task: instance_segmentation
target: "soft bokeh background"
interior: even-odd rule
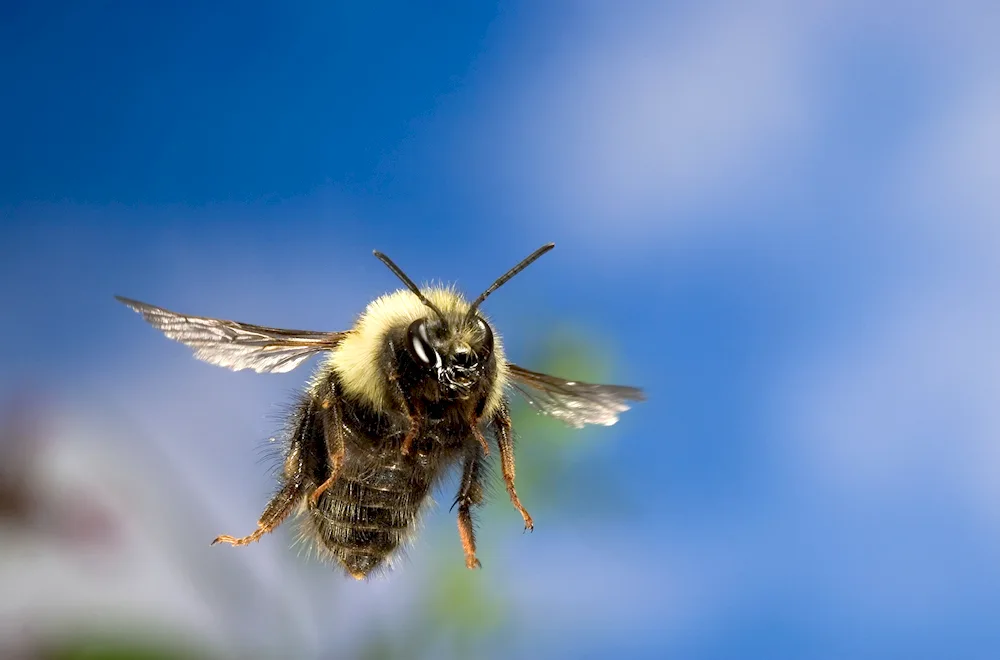
[[[6,657],[163,656],[350,657],[997,658],[1000,651],[1000,6],[993,2],[848,2],[793,3],[289,3],[4,3],[0,11],[0,267],[2,436],[0,472],[0,643]],[[360,584],[299,555],[288,528],[248,549],[208,547],[213,535],[249,533],[273,485],[261,451],[309,370],[264,377],[200,364],[111,298],[118,293],[183,311],[288,327],[343,329],[371,298],[398,285],[370,250],[383,249],[418,280],[453,280],[471,294],[547,240],[559,247],[488,301],[488,310],[522,365],[647,387],[650,398],[613,427],[571,432],[520,409],[519,482],[538,528],[528,536],[500,490],[482,518],[482,572],[466,572],[446,491],[405,563],[389,579]]]

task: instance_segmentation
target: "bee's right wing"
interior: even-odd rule
[[[194,349],[195,357],[209,363],[234,370],[251,369],[259,373],[281,373],[291,371],[314,354],[334,349],[346,333],[340,332],[322,332],[278,329],[226,320],[185,315],[116,295],[118,300],[143,316],[146,321],[170,338],[185,344]]]
[[[618,420],[620,414],[630,408],[629,401],[645,401],[645,395],[641,389],[626,386],[595,384],[569,380],[525,369],[515,364],[509,364],[511,384],[537,412],[554,417],[573,427],[580,428],[588,424],[614,425]]]

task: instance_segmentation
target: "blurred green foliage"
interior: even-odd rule
[[[59,643],[38,652],[38,657],[48,660],[171,660],[181,658],[196,660],[214,660],[220,657],[181,636],[169,635],[164,631],[144,627],[140,629],[109,631],[98,633],[93,632],[67,636]]]

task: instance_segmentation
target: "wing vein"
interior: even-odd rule
[[[512,386],[525,398],[526,402],[539,412],[556,418],[572,426],[579,428],[589,424],[611,425],[617,422],[620,414],[630,408],[629,401],[640,401],[646,399],[641,389],[624,386],[595,384],[569,380],[533,371],[511,364],[510,369]]]
[[[251,369],[259,373],[283,373],[291,370],[316,353],[334,350],[346,333],[280,329],[228,320],[180,314],[145,303],[121,297],[115,298],[143,316],[148,323],[168,337],[193,348],[196,359],[234,370]]]

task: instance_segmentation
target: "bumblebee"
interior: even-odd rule
[[[453,288],[420,288],[382,252],[373,252],[407,287],[372,301],[351,329],[340,333],[279,329],[226,320],[180,314],[134,300],[116,297],[165,335],[192,348],[197,359],[234,370],[251,369],[259,373],[287,373],[315,354],[326,355],[288,419],[280,484],[249,536],[221,535],[212,542],[242,546],[253,543],[278,527],[294,510],[302,513],[302,533],[324,556],[337,562],[352,576],[360,580],[389,565],[398,550],[412,537],[421,510],[438,481],[455,466],[461,466],[460,485],[454,503],[467,568],[478,568],[472,511],[484,501],[484,464],[496,451],[507,492],[530,532],[535,523],[519,499],[515,486],[514,443],[508,401],[508,392],[518,391],[535,409],[578,428],[588,424],[613,425],[631,401],[644,400],[643,391],[631,387],[583,383],[534,372],[507,361],[500,335],[478,309],[487,297],[555,245],[547,243],[507,272],[470,303]]]

